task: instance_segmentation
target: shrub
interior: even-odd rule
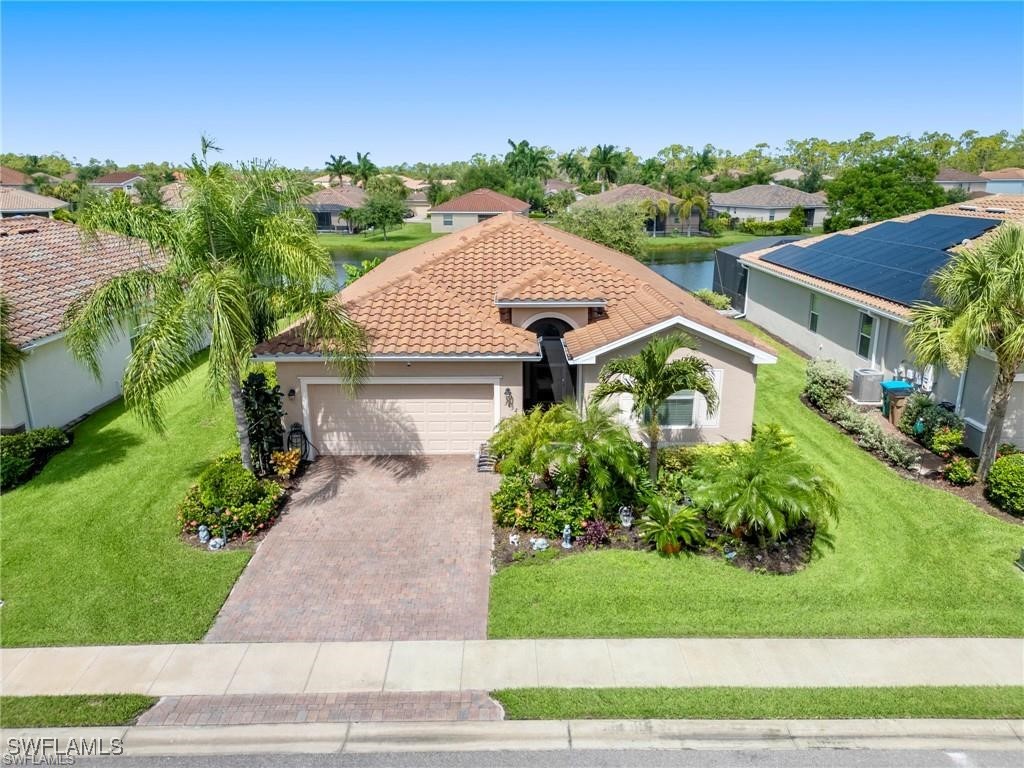
[[[237,455],[231,454],[218,458],[201,473],[198,480],[199,498],[206,507],[232,507],[256,501],[260,496],[261,486],[255,475],[241,464]]]
[[[956,457],[944,467],[943,473],[947,481],[958,486],[965,486],[974,484],[977,480],[973,463],[968,459],[964,457]]]
[[[931,398],[927,395],[916,393],[906,399],[904,410],[899,421],[898,428],[905,434],[911,437],[916,438],[914,427],[922,412],[933,405]]]
[[[960,447],[963,443],[964,437],[964,430],[946,425],[939,427],[932,436],[931,441],[928,447],[935,453],[945,458],[952,456]]]
[[[536,487],[532,484],[530,475],[522,471],[508,473],[503,476],[499,487],[491,497],[492,508],[496,524],[537,532],[550,538],[560,537],[567,523],[575,536],[582,530],[584,522],[595,517],[596,507],[592,499],[584,493],[572,488],[555,490],[544,486]]]
[[[279,386],[262,371],[253,371],[247,377],[242,388],[242,394],[252,454],[253,465],[265,473],[270,470],[270,454],[282,447],[284,431],[282,420],[284,413],[281,405],[282,394]]]
[[[986,479],[986,495],[994,504],[1005,511],[1015,514],[1024,514],[1024,453],[1015,453],[998,458],[993,464]]]
[[[655,495],[649,500],[646,512],[638,527],[638,532],[649,542],[654,545],[661,555],[677,555],[683,545],[690,546],[704,541],[704,523],[696,510],[691,507],[682,507],[660,496]]]
[[[804,393],[810,403],[823,411],[830,407],[834,407],[836,403],[844,401],[850,385],[850,374],[835,361],[815,359],[809,362],[807,366]]]
[[[718,293],[706,288],[703,288],[693,292],[695,297],[705,304],[717,310],[727,310],[731,308],[731,299],[726,295]]]
[[[704,227],[712,236],[719,236],[729,229],[731,220],[729,214],[721,214],[717,216],[710,216],[704,220]]]
[[[275,473],[282,478],[290,478],[295,474],[299,466],[301,456],[301,452],[297,449],[282,451],[274,451],[271,455],[271,460]]]
[[[44,467],[51,457],[70,445],[70,438],[62,430],[52,427],[44,427],[25,432],[0,436],[0,489],[7,490],[25,482]]]
[[[895,466],[909,470],[918,462],[918,453],[906,445],[898,436],[890,434],[883,434],[878,450],[885,459]]]
[[[610,536],[611,526],[606,522],[599,519],[584,521],[582,530],[576,541],[577,546],[584,547],[592,547],[596,548],[610,543]]]
[[[917,440],[923,445],[934,451],[933,441],[937,432],[944,428],[960,433],[960,442],[962,442],[964,430],[964,422],[960,417],[933,401],[927,396],[916,394],[908,398],[907,404],[898,426],[901,431]]]
[[[201,473],[199,481],[188,490],[177,511],[178,526],[184,533],[195,533],[201,525],[207,526],[213,536],[226,535],[230,537],[253,534],[268,527],[277,515],[283,496],[283,490],[277,483],[267,480],[260,480],[242,466],[238,454],[229,454],[216,460]]]
[[[1001,443],[997,448],[997,457],[999,457],[1017,454],[1022,452],[1017,446],[1011,443]]]

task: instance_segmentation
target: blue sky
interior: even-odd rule
[[[125,162],[186,159],[203,131],[216,138],[230,160],[269,157],[293,166],[320,166],[329,155],[368,151],[377,163],[465,159],[474,152],[503,152],[508,136],[564,149],[598,143],[617,143],[646,156],[671,143],[722,146],[739,152],[762,140],[776,147],[790,137],[845,138],[870,130],[877,134],[1019,130],[1024,123],[1024,3],[860,4],[772,3],[624,4],[380,4],[168,3],[2,3],[2,146],[5,151],[41,153],[59,151],[83,161],[92,156]]]

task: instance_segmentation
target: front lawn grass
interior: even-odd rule
[[[539,565],[514,565],[497,572],[491,583],[489,633],[491,637],[817,636],[873,637],[888,636],[1019,636],[1024,635],[1024,575],[1012,564],[1024,543],[1023,527],[990,517],[960,498],[901,477],[799,401],[804,379],[804,360],[776,343],[780,362],[758,369],[756,422],[778,422],[795,436],[797,447],[826,471],[840,487],[842,509],[835,533],[835,550],[794,575],[760,575],[705,556],[660,557],[652,553],[612,550],[576,554]]]
[[[432,233],[430,223],[407,223],[387,233],[387,240],[382,233],[346,235],[333,233],[323,233],[318,236],[320,244],[329,249],[343,249],[347,252],[365,252],[370,255],[374,252],[395,252],[407,249],[442,236],[442,233]]]
[[[232,417],[227,402],[211,403],[205,387],[206,363],[200,360],[181,391],[168,400],[166,435],[160,435],[143,426],[116,401],[87,419],[75,429],[73,446],[53,458],[36,478],[1,497],[0,514],[3,535],[0,544],[0,599],[0,640],[4,646],[111,644],[196,641],[205,633],[251,553],[244,551],[212,553],[187,546],[178,539],[174,508],[207,462],[235,445]]]
[[[1024,717],[1024,686],[972,687],[790,688],[754,688],[732,687],[688,688],[579,689],[544,688],[499,690],[490,694],[501,703],[509,720],[574,719],[834,719],[857,718],[990,718],[1003,719]]]
[[[156,703],[157,698],[133,694],[107,694],[100,695],[33,696],[25,697],[0,697],[0,728],[15,728],[82,727],[128,725]]]

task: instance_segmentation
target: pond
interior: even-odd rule
[[[675,284],[692,291],[704,288],[711,289],[713,284],[714,262],[714,250],[703,251],[661,249],[652,252],[645,264]],[[364,260],[379,256],[385,258],[395,252],[385,250],[372,252],[351,250],[343,247],[330,249],[338,277],[339,285],[343,285],[346,278],[344,264],[357,265]]]

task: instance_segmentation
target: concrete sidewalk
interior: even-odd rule
[[[521,721],[486,723],[358,723],[208,727],[141,727],[10,730],[2,732],[2,743],[8,752],[14,745],[24,751],[30,739],[51,738],[58,748],[72,740],[102,739],[109,746],[113,738],[122,740],[126,757],[287,753],[322,754],[328,753],[471,752],[503,750],[606,750],[647,749],[670,750],[918,749],[1024,750],[1024,731],[1020,722],[1004,720],[935,720],[767,720]]]
[[[754,686],[758,687],[1024,685],[1024,639],[983,638],[824,639],[601,639],[314,643],[216,644],[70,647],[0,650],[0,691],[7,696],[85,693],[141,693],[159,696],[485,690],[520,687]]]

